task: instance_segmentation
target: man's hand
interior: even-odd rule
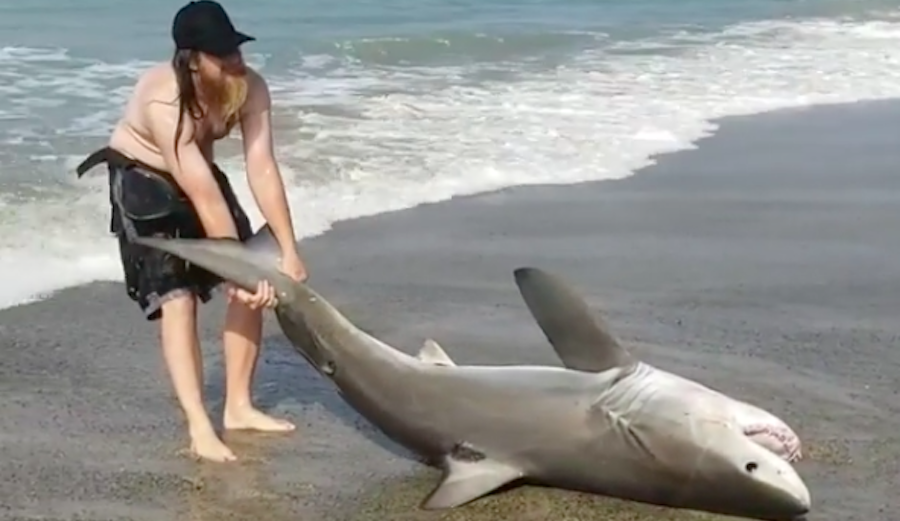
[[[293,279],[299,282],[303,282],[307,280],[308,276],[305,265],[297,252],[294,250],[289,253],[282,255],[280,270]]]
[[[241,302],[252,309],[269,308],[274,308],[277,304],[275,288],[266,281],[261,281],[257,287],[256,293],[251,293],[230,283],[227,283],[227,293],[229,302],[235,300]]]
[[[267,281],[261,281],[258,285],[255,293],[251,293],[231,283],[226,283],[227,287],[226,291],[229,301],[238,300],[252,309],[269,308],[273,308],[278,304],[275,288]],[[298,254],[297,255],[296,251],[282,256],[280,270],[293,279],[299,282],[307,280],[308,276],[305,266]]]

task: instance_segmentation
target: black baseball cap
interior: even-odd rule
[[[255,38],[236,30],[225,10],[218,2],[211,0],[197,0],[190,2],[181,8],[175,15],[172,28],[172,35],[177,49],[195,50],[219,57],[224,57],[235,53],[243,43],[256,40]]]

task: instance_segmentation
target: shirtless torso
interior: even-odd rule
[[[154,117],[158,114],[158,110],[153,110],[155,104],[162,104],[174,111],[178,108],[178,88],[174,68],[167,62],[156,65],[147,71],[140,77],[126,106],[122,117],[117,124],[110,138],[109,145],[127,156],[164,171],[170,170],[160,147],[156,142],[159,131],[154,132]],[[207,162],[214,162],[213,146],[215,142],[228,136],[240,119],[234,118],[230,121],[224,121],[212,110],[203,121],[196,122],[192,125],[196,142]],[[248,99],[243,112],[255,105],[254,101],[260,98],[260,88],[266,89],[262,79],[255,71],[247,67]],[[170,131],[174,137],[174,126]]]

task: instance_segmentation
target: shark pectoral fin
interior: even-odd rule
[[[448,464],[442,481],[425,501],[421,507],[431,510],[453,508],[472,501],[522,477],[523,473],[517,468],[489,459],[484,459],[473,462],[455,460],[448,457]]]
[[[417,358],[424,363],[442,366],[454,366],[456,365],[435,340],[428,338],[424,343],[418,354]]]

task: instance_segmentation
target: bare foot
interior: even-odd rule
[[[228,462],[237,460],[235,454],[218,437],[214,432],[199,434],[192,434],[191,439],[191,446],[190,448],[191,454],[198,458],[216,462]]]
[[[269,432],[289,432],[295,430],[295,425],[287,420],[268,415],[252,407],[247,407],[236,410],[230,411],[226,409],[223,420],[223,424],[226,429],[233,430],[253,430]]]

